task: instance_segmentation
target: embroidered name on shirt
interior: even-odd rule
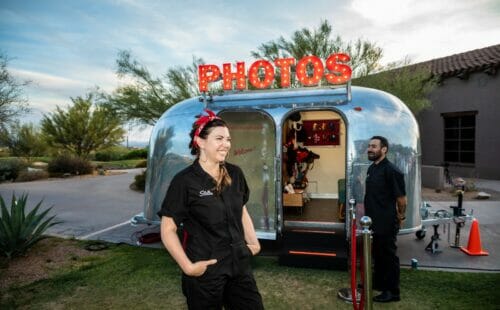
[[[199,193],[199,197],[209,196],[213,196],[213,193],[209,190],[201,190]]]

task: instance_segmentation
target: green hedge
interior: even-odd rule
[[[104,150],[95,153],[95,161],[101,161],[105,162],[112,161],[124,160],[135,159],[146,159],[148,155],[148,151],[146,148],[140,149],[129,150],[125,148],[121,147],[115,147]]]
[[[146,149],[136,149],[129,152],[120,159],[124,159],[122,160],[130,159],[146,159],[148,155],[148,150]]]

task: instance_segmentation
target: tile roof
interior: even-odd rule
[[[500,66],[500,44],[491,46],[470,51],[439,58],[424,62],[415,64],[415,66],[421,66],[430,67],[433,74],[441,76],[442,78],[446,77],[455,76],[466,75],[473,72],[483,71],[494,75]]]

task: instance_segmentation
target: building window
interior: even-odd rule
[[[444,121],[444,161],[447,162],[456,163],[475,164],[475,131],[476,117],[477,111],[472,112],[450,113],[442,114]]]

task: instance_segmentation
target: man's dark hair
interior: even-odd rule
[[[389,145],[388,141],[385,137],[381,136],[374,136],[369,140],[373,140],[376,139],[380,141],[381,147],[386,147],[387,149],[387,153],[389,150]]]

